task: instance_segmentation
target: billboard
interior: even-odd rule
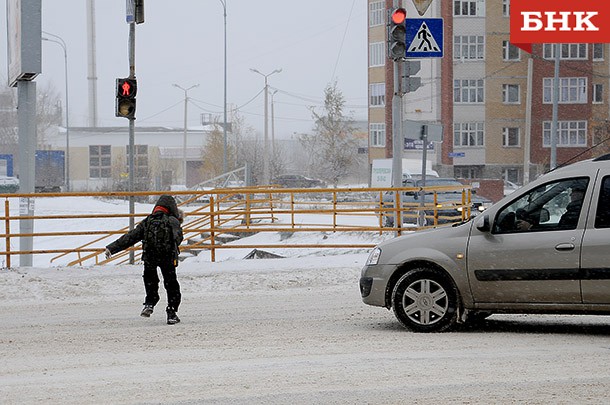
[[[41,0],[7,0],[7,31],[8,85],[13,88],[19,80],[33,80],[37,75],[41,73]]]

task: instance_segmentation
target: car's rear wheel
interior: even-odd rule
[[[392,307],[396,317],[406,328],[416,332],[439,332],[448,330],[455,326],[457,321],[458,295],[456,287],[448,277],[437,271],[425,268],[418,268],[410,271],[400,278],[393,289],[392,298]]]

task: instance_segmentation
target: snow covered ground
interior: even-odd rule
[[[32,268],[0,269],[0,403],[13,404],[201,404],[286,404],[356,404],[428,404],[451,403],[478,404],[597,404],[610,402],[610,318],[590,316],[494,316],[481,326],[450,333],[416,334],[405,331],[387,310],[362,304],[357,283],[367,252],[326,251],[286,252],[291,258],[242,260],[243,252],[227,251],[217,263],[209,263],[203,255],[182,262],[177,271],[183,294],[179,325],[166,325],[162,299],[151,319],[139,317],[144,294],[140,266],[51,267],[41,261]]]

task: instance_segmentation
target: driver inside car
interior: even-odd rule
[[[570,201],[565,208],[566,211],[563,213],[559,221],[556,229],[575,229],[577,225],[585,193],[585,188],[581,184],[577,184],[570,189]],[[530,230],[535,223],[535,222],[523,214],[519,215],[519,209],[517,212],[517,220],[515,224],[517,230],[523,231]]]

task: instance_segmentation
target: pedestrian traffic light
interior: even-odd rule
[[[130,119],[135,119],[136,101],[135,97],[137,92],[137,82],[135,78],[116,78],[116,108],[115,115],[118,117],[122,117]]]
[[[395,8],[390,15],[390,20],[388,26],[388,57],[396,61],[405,58],[407,45],[406,44],[406,10],[403,8]]]

